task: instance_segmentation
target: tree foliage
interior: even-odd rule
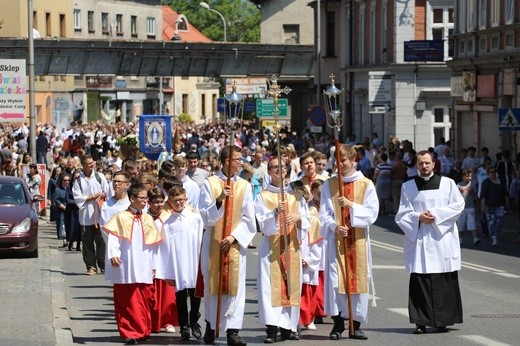
[[[227,41],[236,42],[260,42],[260,10],[253,4],[246,0],[206,0],[205,2],[209,4],[211,8],[221,13],[225,19],[227,24]],[[163,4],[169,6],[180,14],[184,14],[188,19],[188,21],[206,36],[215,41],[223,41],[224,35],[224,29],[222,19],[215,13],[200,6],[201,0],[163,0]]]

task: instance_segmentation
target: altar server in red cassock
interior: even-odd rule
[[[117,325],[121,338],[127,343],[136,343],[147,338],[152,333],[151,310],[154,304],[153,293],[153,279],[155,268],[154,262],[161,236],[154,223],[152,216],[141,212],[146,207],[148,196],[143,184],[134,184],[129,187],[128,194],[130,201],[130,208],[114,216],[103,228],[108,234],[107,248],[110,264],[106,268],[106,278],[113,283],[114,305]]]

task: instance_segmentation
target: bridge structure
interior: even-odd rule
[[[207,76],[230,77],[265,76],[277,75],[280,79],[307,80],[314,75],[315,52],[313,45],[279,45],[229,42],[195,43],[172,41],[146,41],[67,39],[34,39],[34,67],[35,75],[104,75],[127,76]],[[29,43],[27,39],[13,39],[5,38],[0,40],[0,59],[28,59],[28,49]]]

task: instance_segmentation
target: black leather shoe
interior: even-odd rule
[[[202,333],[200,324],[198,323],[196,323],[191,325],[191,335],[197,339],[199,339],[202,337]]]
[[[300,339],[297,333],[293,331],[286,329],[280,328],[281,334],[281,341],[290,340],[298,340]]]
[[[446,333],[450,331],[446,328],[448,327],[437,327],[437,332],[440,333]]]
[[[210,323],[206,321],[206,326],[205,333],[203,339],[204,343],[207,344],[214,344],[216,337],[215,332],[211,327]]]
[[[263,342],[266,343],[274,343],[277,341],[278,327],[273,325],[267,325],[266,333],[267,335]]]
[[[131,345],[138,344],[138,343],[137,339],[133,338],[128,338],[130,339],[125,339],[124,341],[125,345]]]
[[[190,338],[190,328],[187,326],[181,326],[180,335],[181,333],[181,339],[184,340],[189,340]]]
[[[332,340],[339,340],[341,339],[341,335],[345,329],[344,320],[341,316],[337,315],[339,316],[332,316],[334,323],[334,325],[329,335],[329,339]]]
[[[314,319],[313,323],[316,324],[322,324],[324,323],[323,318],[322,316],[316,316]]]
[[[413,332],[413,334],[426,334],[427,332],[426,326],[418,325],[416,325],[416,327]]]
[[[234,346],[243,346],[248,345],[246,344],[248,343],[241,339],[237,332],[233,332],[229,333],[228,331],[227,336],[227,345]]]
[[[369,339],[368,338],[364,333],[364,332],[359,329],[356,329],[354,332],[354,334],[350,335],[349,336],[350,339],[365,340]]]

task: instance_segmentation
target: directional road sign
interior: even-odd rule
[[[256,99],[256,109],[257,117],[270,117],[274,116],[274,99]],[[288,99],[284,98],[278,98],[278,104],[279,116],[288,116]]]
[[[520,131],[520,108],[500,108],[498,113],[499,131]]]

